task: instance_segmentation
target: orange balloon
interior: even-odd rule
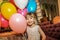
[[[54,24],[60,23],[60,16],[56,16],[55,18],[54,16],[53,23]]]

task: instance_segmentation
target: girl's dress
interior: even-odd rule
[[[27,28],[28,40],[40,40],[40,38],[39,27],[40,26],[36,25],[35,26],[31,28],[32,27],[27,27]]]

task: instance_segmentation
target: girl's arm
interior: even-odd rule
[[[16,34],[19,34],[12,31],[10,32],[0,33],[0,37],[5,37]]]
[[[45,34],[39,26],[39,31],[42,37],[42,40],[46,40],[46,35]]]

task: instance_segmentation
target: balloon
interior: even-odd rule
[[[0,15],[0,28],[1,26],[1,13]]]
[[[54,16],[53,23],[55,24],[60,23],[60,16],[56,16],[55,18]]]
[[[37,7],[37,5],[35,1],[31,1],[28,3],[27,10],[28,8],[28,12],[35,12]]]
[[[10,28],[15,32],[18,33],[24,33],[25,29],[26,31],[27,24],[26,20],[24,16],[18,13],[17,13],[13,15],[12,15],[9,21]]]
[[[1,10],[2,14],[4,17],[4,19],[5,17],[8,21],[9,19],[13,14],[17,12],[17,11],[14,5],[8,2],[7,2],[3,4],[2,3]]]
[[[1,14],[0,15],[1,27],[6,28],[8,27],[9,23],[6,19],[5,20]]]
[[[15,5],[14,0],[9,0],[9,2],[11,2],[16,8],[17,9],[19,8]]]
[[[0,28],[1,26],[1,19],[0,21]]]
[[[18,9],[18,13],[23,15],[24,16],[28,15],[27,14],[27,9],[26,8],[23,10]]]
[[[4,1],[2,0],[0,0],[0,5],[1,7],[1,3]]]
[[[14,1],[16,5],[16,6],[22,10],[27,6],[28,2],[28,0],[14,0]]]
[[[37,1],[35,0],[29,0],[29,2],[32,1]]]
[[[14,0],[10,0],[8,1],[15,5]]]

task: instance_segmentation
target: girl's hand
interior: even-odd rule
[[[41,40],[46,40],[46,36],[45,36],[41,38],[43,39]]]
[[[12,31],[10,32],[0,33],[0,37],[5,37],[10,36],[15,34],[19,34],[17,33],[16,33]]]

